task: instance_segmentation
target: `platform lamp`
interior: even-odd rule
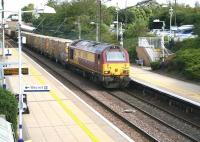
[[[117,11],[117,19],[116,23],[117,27],[117,40],[118,42],[119,34],[119,7],[117,2],[116,13]]]
[[[50,7],[45,5],[46,6],[42,6],[34,10],[28,11],[21,11],[21,8],[19,8],[18,15],[18,40],[19,56],[19,137],[18,142],[24,142],[23,138],[22,129],[22,118],[23,106],[23,102],[22,85],[22,72],[21,74],[22,68],[22,61],[21,56],[22,52],[21,39],[21,29],[22,17],[22,13],[34,13],[38,14],[43,13],[56,13],[54,9]]]
[[[102,4],[112,1],[113,0],[96,0],[97,7],[96,5],[97,9],[96,10],[96,40],[97,42],[101,41],[101,27],[102,21],[101,23],[102,19],[101,20],[102,12]]]
[[[120,22],[120,44],[122,48],[124,47],[123,36],[123,24],[124,23]]]
[[[172,31],[171,26],[172,28],[172,22],[173,10],[171,6],[169,10],[170,20],[170,41],[171,39]]]
[[[4,27],[5,29],[5,25],[3,24],[5,24],[4,19],[4,13],[2,10],[2,26],[1,24],[2,32],[2,55],[4,59],[5,55],[5,32],[4,34],[5,30]],[[4,0],[1,1],[2,9],[3,11],[4,9]]]
[[[164,38],[164,33],[163,33],[165,30],[165,21],[160,21],[159,19],[156,19],[152,21],[156,23],[157,21],[158,23],[161,22],[162,24],[162,30],[163,32],[161,34],[161,41],[162,55],[162,62],[164,62],[165,58],[164,60],[165,56],[165,51]]]

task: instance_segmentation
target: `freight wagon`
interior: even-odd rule
[[[123,88],[127,86],[130,80],[129,75],[129,56],[126,50],[122,47],[111,44],[85,40],[80,40],[74,41],[60,38],[41,35],[36,34],[27,32],[22,32],[22,35],[26,37],[26,46],[56,61],[68,66],[73,69],[77,70],[92,80],[96,82],[100,82],[104,87],[109,88]],[[13,37],[13,31],[12,34]]]

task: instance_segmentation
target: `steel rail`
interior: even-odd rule
[[[171,125],[166,123],[165,121],[160,119],[160,118],[154,116],[148,112],[142,109],[135,105],[133,104],[135,103],[131,103],[126,100],[121,98],[122,97],[119,97],[112,92],[108,92],[117,98],[118,99],[125,103],[129,104],[129,105],[145,114],[151,118],[157,121],[165,126],[170,128],[180,134],[184,136],[192,141],[197,142],[199,142],[199,139],[194,138],[188,134],[186,134],[178,129]],[[157,109],[159,109],[158,107]]]

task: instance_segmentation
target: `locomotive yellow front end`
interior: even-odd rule
[[[121,78],[125,76],[129,76],[129,75],[130,64],[128,63],[106,63],[108,64],[103,64],[103,75],[106,76],[117,76]]]
[[[130,80],[129,75],[130,66],[128,53],[127,52],[125,49],[119,47],[115,47],[115,46],[111,48],[110,49],[105,51],[104,54],[102,73],[104,77],[104,86],[107,88],[123,88],[127,86]]]

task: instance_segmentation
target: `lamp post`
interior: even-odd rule
[[[116,22],[117,26],[117,40],[118,42],[119,32],[119,11],[118,2],[117,4],[117,9],[116,7],[117,15],[117,24]]]
[[[1,10],[1,12],[8,12],[17,13],[18,17],[18,53],[19,51],[18,60],[19,76],[19,126],[18,124],[19,128],[19,135],[18,142],[24,142],[23,138],[22,129],[22,120],[23,104],[22,83],[22,57],[21,52],[22,54],[21,38],[21,29],[22,17],[22,13],[34,13],[32,12],[41,13],[55,13],[55,10],[53,8],[46,6],[42,7],[44,8],[35,9],[37,10],[25,11],[21,11],[21,9],[20,7],[18,12],[8,11]]]
[[[2,14],[2,55],[4,59],[5,55],[5,32],[4,34],[5,30],[5,28],[4,30],[5,26],[4,23],[5,25],[4,18],[4,0],[2,0],[2,4],[1,2],[2,6],[2,11],[3,9]]]
[[[98,35],[98,31],[97,33],[98,29],[97,31],[98,27],[98,24],[95,22],[90,22],[91,25],[95,25],[96,27],[96,39],[97,43],[99,41],[98,38],[99,40]]]
[[[163,53],[162,57],[163,55],[162,60],[164,63],[165,53],[164,48],[165,50],[164,41],[164,35],[165,25],[165,21],[160,21],[163,22],[163,26],[162,27],[163,31],[161,35],[162,37],[161,43],[162,51],[162,55]]]
[[[116,6],[117,4],[116,11],[116,15],[117,13],[116,17],[117,15],[116,19],[117,20],[112,23],[115,24],[116,24],[116,31],[117,41],[119,41],[119,34],[121,35],[121,33],[119,33],[119,9],[118,4],[117,2]]]
[[[78,24],[77,22],[78,26],[79,36],[78,36],[80,40],[81,38],[81,29],[80,16],[78,18]]]
[[[18,142],[23,142],[22,126],[22,119],[23,105],[23,101],[22,86],[22,76],[21,69],[22,71],[21,66],[22,68],[21,61],[22,63],[21,58],[21,49],[22,51],[21,47],[22,49],[21,44],[21,21],[22,23],[21,16],[21,9],[20,7],[18,14],[18,44],[19,56],[18,54],[19,58],[18,56],[19,60],[19,66],[18,64],[19,68],[19,137]]]
[[[123,48],[123,26],[122,28],[123,25],[121,21],[120,24],[120,44]]]
[[[97,5],[96,18],[96,41],[99,42],[100,32],[101,32],[100,28],[101,24],[101,0],[97,0]]]
[[[81,29],[80,16],[78,16],[78,19],[75,23],[75,25],[79,26],[78,27],[78,38],[80,41],[81,37]]]
[[[115,24],[120,25],[120,29],[117,28],[118,34],[117,33],[118,36],[117,37],[120,35],[120,44],[123,48],[123,23],[122,22],[114,21],[113,24]],[[118,39],[119,38],[117,38],[117,39]]]
[[[165,53],[164,52],[165,47],[164,44],[164,35],[165,25],[165,21],[161,21],[158,19],[156,19],[152,22],[162,22],[163,23],[162,27],[162,31],[163,31],[161,34],[161,41],[162,55],[162,61],[164,62]]]
[[[164,63],[165,53],[164,48],[165,50],[164,41],[164,34],[165,26],[165,22],[163,21],[162,20],[163,24],[163,28],[162,26],[163,31],[161,35],[162,35],[161,45],[162,49],[162,53],[163,55],[162,60]]]
[[[102,3],[105,3],[109,1],[112,1],[110,0],[105,0],[107,1],[102,0],[97,0],[97,4],[96,19],[96,39],[97,43],[99,41],[101,41],[101,20],[102,22],[101,17],[102,11],[101,13],[102,1],[104,2]]]
[[[172,35],[171,31],[172,21],[173,10],[171,6],[169,10],[170,18],[170,41],[171,39],[171,33]]]
[[[177,22],[176,11],[177,0],[175,0],[175,4],[174,8],[175,16],[174,15],[175,20],[174,23],[175,21],[175,26],[177,26]]]

